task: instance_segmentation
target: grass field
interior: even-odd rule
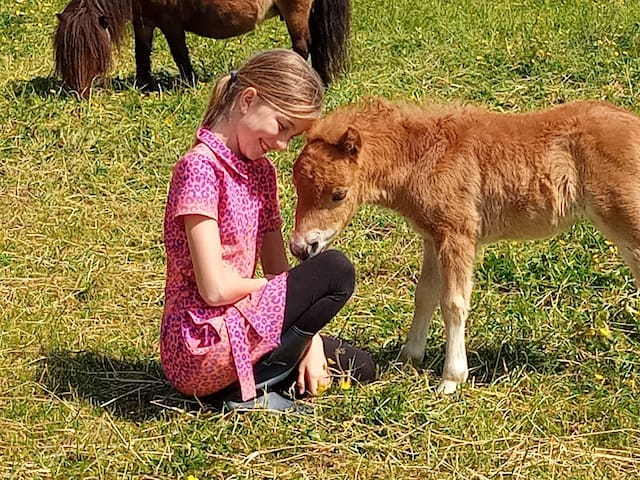
[[[177,395],[166,383],[159,368],[158,339],[164,287],[163,208],[171,167],[191,142],[214,79],[260,49],[289,45],[285,25],[272,19],[250,34],[223,42],[188,36],[193,62],[202,81],[192,90],[173,86],[176,72],[163,37],[157,36],[152,62],[163,91],[145,95],[132,88],[134,66],[131,40],[119,51],[111,85],[84,102],[64,93],[53,71],[52,34],[65,0],[0,0],[0,305],[0,477],[10,479],[450,479],[520,478],[525,479],[636,479],[640,470],[640,300],[630,272],[611,245],[587,223],[549,241],[495,244],[484,249],[478,260],[468,335],[471,381],[447,399],[433,393],[442,369],[444,342],[440,317],[435,318],[424,364],[413,368],[396,361],[411,321],[413,291],[420,270],[420,241],[404,221],[393,213],[373,207],[363,207],[336,245],[351,257],[358,271],[357,293],[328,329],[373,353],[380,367],[380,380],[372,385],[332,390],[315,401],[309,414],[223,414]],[[483,105],[494,111],[525,111],[575,99],[603,99],[640,113],[640,3],[631,1],[521,0],[515,2],[419,0],[354,0],[350,73],[328,90],[328,109],[373,95],[412,100],[454,101]],[[292,231],[294,196],[289,174],[300,140],[287,151],[273,157],[279,166],[286,237]]]

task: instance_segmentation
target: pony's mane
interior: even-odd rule
[[[132,18],[133,10],[133,0],[72,0],[59,16],[59,21],[54,40],[56,72],[62,76],[64,81],[73,87],[87,85],[95,76],[106,72],[110,69],[112,60],[111,45],[120,45],[124,36],[126,23]]]
[[[72,0],[61,14],[64,19],[69,25],[67,35],[73,38],[77,38],[81,31],[87,28],[89,23],[91,27],[95,27],[100,17],[104,17],[108,22],[107,28],[109,32],[110,40],[113,44],[119,45],[124,34],[126,23],[132,18],[133,12],[133,0]]]

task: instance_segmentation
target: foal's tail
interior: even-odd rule
[[[346,72],[348,61],[348,47],[351,19],[351,8],[349,0],[314,0],[309,19],[309,27],[311,38],[310,54],[313,66],[319,74],[324,83],[328,84]]]
[[[54,40],[56,71],[62,78],[67,87],[78,92],[82,96],[86,95],[96,77],[103,77],[110,71],[112,64],[112,46],[117,46],[121,43],[126,23],[132,18],[132,0],[71,0],[63,12],[57,15],[59,21]]]

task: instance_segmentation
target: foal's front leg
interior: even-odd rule
[[[446,352],[441,384],[437,387],[437,391],[447,394],[455,392],[458,384],[466,381],[468,376],[468,368],[465,344],[465,325],[469,310],[475,253],[475,243],[470,239],[461,236],[446,238],[439,249],[439,256],[442,280],[442,287],[440,304],[445,325],[446,339]]]
[[[439,298],[440,294],[441,283],[438,260],[434,244],[431,239],[424,239],[424,244],[422,268],[420,278],[416,287],[415,296],[415,306],[412,325],[409,332],[407,341],[403,355],[405,359],[411,362],[418,363],[422,362],[424,355],[427,336],[431,320]]]

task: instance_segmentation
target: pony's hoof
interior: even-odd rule
[[[443,380],[437,388],[435,393],[449,395],[455,393],[455,392],[457,388],[457,382],[450,380]]]
[[[150,77],[148,78],[136,78],[135,85],[140,91],[145,93],[152,92],[157,90],[157,85],[155,81]]]

